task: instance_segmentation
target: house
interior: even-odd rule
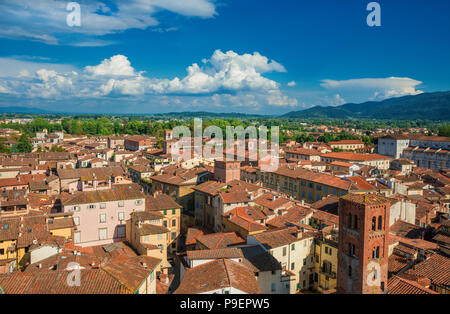
[[[314,285],[314,238],[312,233],[302,231],[295,227],[288,227],[286,228],[279,228],[248,236],[247,240],[247,244],[258,245],[271,254],[281,265],[284,273],[281,280],[284,285],[283,289],[287,289],[292,294],[302,289],[311,289]]]
[[[181,206],[170,197],[166,195],[156,191],[153,195],[147,195],[145,199],[145,208],[147,212],[155,213],[159,213],[162,217],[162,225],[166,228],[168,232],[167,247],[167,251],[171,254],[175,253],[179,247],[179,237],[181,229]]]
[[[97,190],[86,192],[76,192],[72,195],[66,194],[61,198],[63,212],[67,213],[72,212],[74,221],[77,229],[74,233],[74,243],[84,247],[103,244],[125,240],[126,236],[126,221],[129,220],[132,212],[145,210],[145,197],[138,185],[132,184],[127,185],[115,185],[111,189],[103,190]]]
[[[132,136],[125,138],[124,142],[124,146],[126,150],[133,151],[138,151],[143,150],[149,148],[153,148],[156,146],[157,140],[156,138],[152,137],[143,136],[139,135],[134,135],[136,136]]]
[[[255,277],[254,272],[249,269],[238,262],[228,259],[217,259],[189,269],[184,276],[178,288],[174,293],[177,294],[257,294],[261,293],[258,283]]]

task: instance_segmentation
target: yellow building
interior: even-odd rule
[[[312,203],[320,200],[324,197],[331,195],[341,196],[345,195],[350,191],[352,184],[350,181],[328,174],[316,172],[295,166],[280,166],[276,172],[263,172],[259,170],[257,172],[257,180],[262,181],[264,186],[289,195],[298,200],[303,200]]]
[[[61,236],[67,239],[73,239],[73,233],[75,225],[73,220],[72,213],[53,213],[48,215],[47,222],[48,228],[51,234],[57,236]]]
[[[337,141],[329,142],[328,145],[333,149],[338,149],[346,151],[354,151],[359,149],[363,149],[365,146],[364,142],[360,140],[340,140],[342,141]]]
[[[338,250],[338,246],[337,239],[329,235],[328,237],[315,238],[314,259],[314,266],[315,270],[314,279],[314,289],[322,293],[332,293],[336,291],[337,284]]]
[[[130,217],[130,219],[126,222],[127,238],[128,243],[141,255],[153,257],[161,260],[161,263],[157,267],[156,272],[160,272],[167,273],[167,269],[171,267],[167,259],[167,254],[169,234],[169,230],[163,226],[163,216],[157,212],[151,212],[145,211],[143,212],[133,212]]]
[[[180,233],[181,221],[181,210],[182,206],[177,203],[169,196],[161,193],[155,192],[154,195],[150,195],[146,197],[146,211],[151,212],[157,212],[163,216],[162,221],[162,225],[169,230],[168,238],[167,249],[169,255],[173,255],[177,252],[178,246],[178,241]]]

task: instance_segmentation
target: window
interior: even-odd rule
[[[124,201],[119,201],[118,204],[119,207],[124,207]]]
[[[305,267],[307,260],[305,257],[303,260],[303,264]]]
[[[355,245],[350,243],[348,243],[348,252],[350,256],[356,255],[355,254]]]
[[[101,213],[99,216],[100,220],[100,223],[106,223],[106,215],[105,213]]]
[[[4,254],[4,249],[2,249],[4,248],[0,249],[0,255],[4,255],[5,253]]]
[[[119,212],[118,215],[118,220],[121,221],[125,220],[125,217],[124,212]]]
[[[328,254],[328,247],[325,247],[325,253]]]
[[[352,275],[352,268],[350,265],[348,268],[348,276],[351,277]]]
[[[352,214],[350,213],[349,212],[347,221],[347,225],[350,229],[352,226]]]
[[[291,250],[294,251],[295,249],[295,243],[293,244],[291,244]]]
[[[271,290],[272,292],[276,291],[275,283],[272,283],[271,286]]]
[[[124,238],[126,235],[126,229],[125,225],[121,225],[117,227],[117,237],[122,238]]]
[[[375,231],[376,229],[376,219],[375,215],[372,219],[372,231]]]
[[[164,227],[167,227],[167,220],[164,220],[163,223]]]
[[[176,225],[176,219],[173,219],[172,222],[172,227],[175,227]]]
[[[379,216],[378,219],[378,230],[382,230],[382,216]]]
[[[87,204],[87,209],[95,209],[96,207],[96,205],[94,204],[89,204],[88,206]]]
[[[105,209],[106,208],[106,204],[105,203],[101,203],[100,205],[100,209]]]
[[[74,234],[74,243],[77,244],[81,242],[81,232],[79,231],[75,231]]]
[[[295,268],[295,264],[293,261],[291,264],[291,270],[294,270]]]
[[[171,232],[171,239],[174,240],[176,239],[176,232]]]
[[[286,256],[286,247],[283,247],[283,256]]]
[[[380,256],[380,247],[378,246],[376,247],[374,247],[372,253],[372,258],[375,259],[379,258]]]
[[[358,219],[357,215],[354,215],[354,229],[357,230],[358,228]]]
[[[141,200],[135,200],[135,205],[139,205],[138,206],[143,204],[143,201]]]
[[[74,223],[77,227],[78,226],[80,225],[80,217],[73,217]]]
[[[99,240],[106,240],[107,238],[107,228],[100,228],[99,231]]]
[[[80,211],[80,206],[73,206],[72,209],[72,211]]]
[[[177,214],[176,213],[176,209],[173,209],[172,212],[173,215]]]

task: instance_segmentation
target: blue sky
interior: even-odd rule
[[[68,112],[155,113],[177,111],[201,111],[277,114],[319,105],[323,106],[382,99],[425,92],[450,90],[450,3],[445,0],[413,0],[377,1],[381,7],[381,27],[369,27],[366,22],[368,0],[155,0],[78,1],[81,9],[81,27],[69,27],[66,22],[68,1],[49,0],[0,1],[0,106],[28,106]]]

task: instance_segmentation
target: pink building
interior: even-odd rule
[[[138,185],[134,184],[128,185],[115,185],[110,189],[85,192],[77,192],[72,195],[66,195],[62,200],[63,212],[73,212],[73,217],[76,228],[74,232],[74,243],[84,247],[98,245],[102,245],[114,242],[123,241],[126,239],[126,220],[130,219],[130,214],[135,211],[145,211],[145,197]]]

